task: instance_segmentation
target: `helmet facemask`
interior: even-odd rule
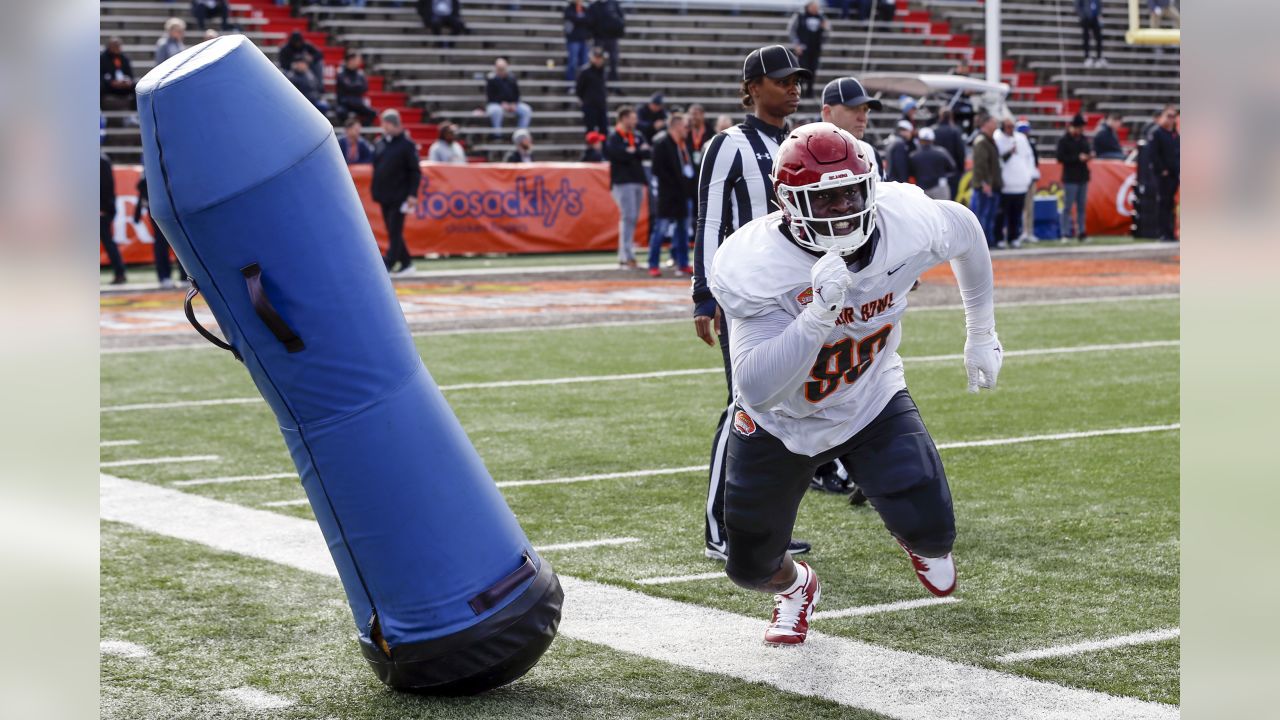
[[[875,204],[876,177],[874,171],[859,175],[847,168],[823,174],[819,182],[802,186],[777,185],[776,194],[792,230],[795,241],[803,247],[820,253],[833,249],[842,256],[850,255],[867,242],[874,231],[876,219]],[[819,217],[815,211],[814,196],[820,192],[832,190],[846,190],[852,188],[863,195],[863,206],[860,211],[839,216]]]

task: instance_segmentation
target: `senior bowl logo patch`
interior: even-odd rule
[[[796,296],[796,300],[802,305],[807,305],[811,303],[813,299],[813,289],[811,287],[806,289],[798,295]]]
[[[752,418],[743,411],[738,409],[734,416],[733,427],[741,434],[745,436],[751,436],[756,430],[756,426]]]

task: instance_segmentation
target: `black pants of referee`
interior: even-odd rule
[[[940,557],[951,551],[956,533],[951,495],[939,454],[907,390],[899,391],[873,421],[846,442],[814,457],[794,453],[757,423],[747,425],[750,432],[745,434],[741,423],[731,423],[728,433],[728,477],[725,496],[725,518],[730,548],[725,572],[736,584],[753,590],[765,584],[782,566],[800,503],[817,466],[839,458],[856,473],[856,480],[890,533],[913,551],[927,557]]]

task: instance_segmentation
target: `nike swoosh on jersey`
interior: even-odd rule
[[[887,275],[891,275],[893,274],[904,267],[908,263],[904,263],[895,268],[887,272]]]

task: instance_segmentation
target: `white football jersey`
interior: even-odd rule
[[[785,391],[771,407],[752,407],[739,387],[739,364],[750,352],[791,324],[812,300],[811,269],[818,257],[799,248],[781,232],[782,211],[754,220],[736,231],[717,252],[710,275],[711,288],[729,322],[734,366],[736,402],[760,425],[794,452],[812,457],[846,441],[875,418],[895,393],[906,387],[898,350],[910,290],[919,275],[934,265],[963,256],[979,243],[990,275],[984,238],[973,214],[960,204],[931,200],[915,185],[884,182],[878,184],[876,207],[879,237],[866,266],[854,274],[855,284],[846,296],[844,310],[827,336],[801,381]],[[811,356],[790,353],[787,362],[765,370],[775,381],[796,376],[796,364]],[[766,351],[777,355],[783,348],[771,347]]]

